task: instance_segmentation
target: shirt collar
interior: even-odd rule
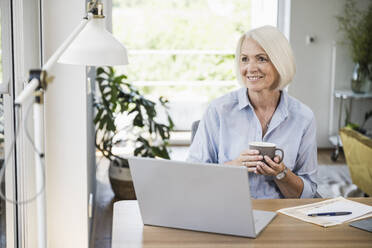
[[[281,95],[279,104],[277,108],[277,112],[281,113],[281,116],[284,118],[288,116],[288,95],[286,91],[287,90],[281,90]]]
[[[253,110],[253,108],[249,100],[247,93],[247,88],[243,87],[239,90],[238,94],[238,98],[239,110],[241,110],[247,106],[250,106]]]
[[[281,116],[284,118],[288,116],[288,95],[286,91],[287,90],[281,90],[281,95],[279,105],[277,108],[278,109],[274,112],[280,112]],[[243,87],[239,90],[238,95],[238,99],[239,109],[241,110],[246,107],[249,106],[253,111],[253,107],[251,104],[249,99],[247,95],[247,88]]]

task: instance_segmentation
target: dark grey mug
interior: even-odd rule
[[[284,152],[282,149],[278,148],[275,147],[277,146],[273,143],[263,142],[250,142],[249,145],[249,149],[253,150],[257,150],[261,153],[259,154],[263,156],[267,155],[273,160],[276,154],[276,151],[280,151],[281,153],[281,158],[279,162],[277,163],[281,163],[283,160],[284,156]],[[264,159],[263,160],[264,162]]]

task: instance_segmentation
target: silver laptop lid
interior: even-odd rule
[[[198,164],[185,162],[134,157],[129,159],[129,163],[139,207],[144,224],[202,231],[250,237],[256,237],[250,196],[247,167],[207,164]]]

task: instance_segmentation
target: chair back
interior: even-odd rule
[[[192,144],[195,135],[198,128],[198,126],[200,122],[200,120],[196,120],[198,121],[194,121],[192,124],[191,131],[191,142]]]

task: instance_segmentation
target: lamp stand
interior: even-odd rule
[[[41,90],[39,90],[41,102],[35,102],[33,108],[34,122],[35,148],[35,169],[36,189],[41,189],[41,187],[45,186],[45,169],[43,166],[42,159],[44,159],[44,107],[43,100],[44,92]],[[46,206],[45,189],[41,194],[36,200],[37,210],[37,218],[38,240],[39,248],[46,248],[46,240],[47,236],[46,223]]]

